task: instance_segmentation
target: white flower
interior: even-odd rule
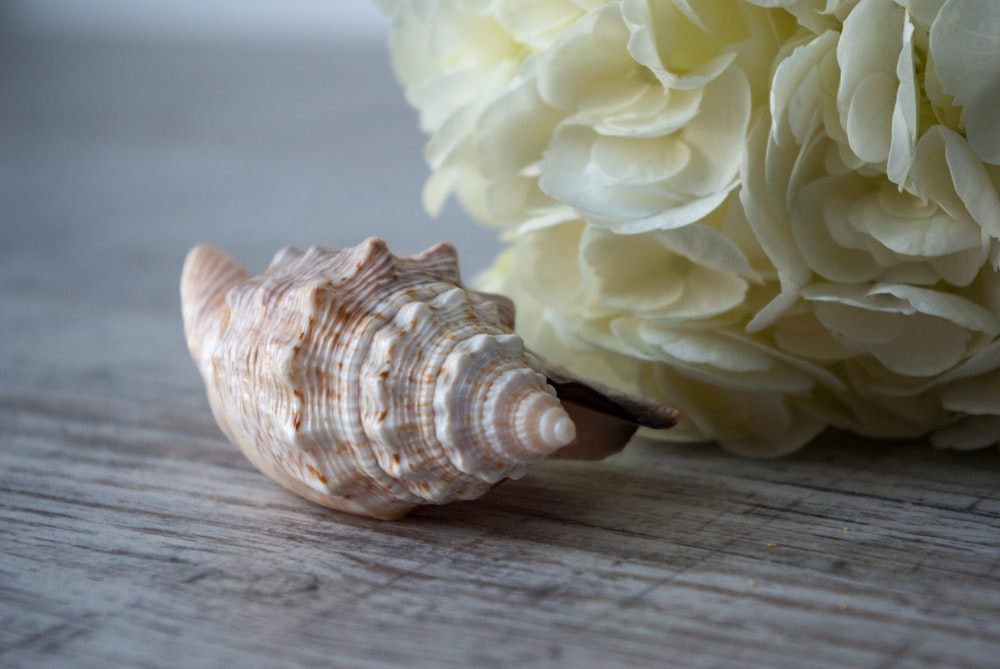
[[[995,313],[981,303],[982,292],[995,292],[996,276],[987,261],[1000,231],[1000,202],[990,172],[960,133],[939,123],[930,102],[917,103],[914,39],[920,29],[904,8],[889,0],[861,0],[845,21],[842,35],[830,30],[791,47],[774,72],[770,123],[763,121],[752,131],[741,196],[755,233],[778,270],[782,292],[750,322],[749,330],[771,332],[781,349],[806,360],[823,361],[848,383],[849,392],[835,393],[835,402],[815,405],[831,423],[881,437],[925,434],[951,417],[937,393],[955,371],[990,348],[1000,331]]]
[[[685,417],[666,439],[714,440],[743,453],[774,455],[796,449],[829,424],[884,438],[929,435],[939,445],[965,449],[997,442],[1000,429],[1000,127],[992,118],[1000,107],[1000,38],[983,26],[1000,26],[1000,2],[985,0],[381,0],[394,11],[393,56],[410,100],[420,109],[433,173],[425,191],[427,207],[435,211],[451,193],[481,222],[503,228],[511,245],[483,282],[516,298],[521,333],[539,352],[630,391],[648,393],[678,406]]]

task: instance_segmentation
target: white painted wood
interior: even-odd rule
[[[213,241],[257,267],[285,241],[349,243],[369,232],[384,232],[412,245],[451,236],[484,263],[492,252],[458,216],[440,227],[419,221],[420,141],[380,53],[181,51],[0,42],[0,390],[0,667],[391,667],[829,667],[970,668],[997,666],[1000,655],[1000,461],[995,450],[961,454],[935,451],[924,443],[876,444],[834,434],[778,462],[745,460],[709,447],[637,443],[606,463],[547,463],[475,502],[422,510],[400,523],[377,522],[338,514],[296,498],[254,471],[216,429],[182,340],[176,284],[184,251],[199,240]],[[346,62],[372,64],[366,76]],[[328,223],[339,205],[345,218]]]

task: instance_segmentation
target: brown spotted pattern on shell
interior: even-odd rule
[[[521,476],[527,466],[557,452],[594,459],[619,450],[640,425],[663,429],[676,421],[674,410],[577,378],[528,351],[513,330],[514,306],[504,297],[464,289],[454,248],[442,243],[417,256],[394,256],[383,241],[375,238],[343,251],[321,247],[282,250],[263,274],[252,277],[227,255],[204,245],[193,249],[186,260],[180,288],[187,344],[204,380],[212,412],[223,431],[261,471],[298,494],[332,508],[378,518],[399,518],[415,507],[479,497],[502,479]]]

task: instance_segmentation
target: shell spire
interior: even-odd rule
[[[342,250],[316,246],[304,251],[289,247],[279,252],[266,272],[252,277],[226,254],[202,245],[190,251],[181,280],[182,309],[189,348],[203,378],[212,410],[222,430],[260,470],[299,495],[332,508],[379,518],[399,518],[417,506],[476,498],[504,479],[521,476],[529,465],[556,453],[593,458],[619,450],[639,425],[668,428],[676,419],[676,411],[578,378],[526,350],[513,329],[514,307],[507,298],[464,289],[454,248],[443,243],[415,256],[395,256],[381,239],[372,238],[355,247]]]

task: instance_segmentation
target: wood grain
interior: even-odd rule
[[[874,443],[831,433],[796,455],[775,461],[746,460],[704,445],[637,443],[605,463],[548,462],[475,502],[424,509],[402,522],[367,521],[327,510],[294,497],[253,470],[215,427],[181,338],[176,283],[184,250],[205,237],[266,258],[279,234],[248,188],[258,178],[281,189],[271,164],[281,115],[231,121],[243,145],[215,158],[260,174],[213,172],[217,195],[185,176],[206,169],[198,125],[227,105],[222,74],[234,73],[243,102],[265,97],[284,73],[283,96],[305,106],[325,104],[316,83],[344,53],[290,49],[267,52],[8,43],[0,48],[0,85],[21,87],[23,111],[1,108],[0,190],[5,214],[0,259],[0,667],[432,666],[441,667],[768,667],[979,668],[1000,665],[1000,461],[995,450],[967,453],[937,452],[924,443]],[[360,116],[371,104],[397,104],[395,123],[413,125],[377,49],[349,56],[377,62],[379,76],[328,113]],[[337,167],[321,146],[305,156],[290,150],[289,177]],[[140,112],[120,109],[115,94],[140,96],[131,106],[148,111],[155,96],[169,125],[146,128]],[[201,94],[177,100],[141,83],[144,70]],[[322,114],[295,131],[347,143],[351,127],[332,132]],[[360,166],[356,183],[378,182],[381,162]],[[393,178],[418,184],[423,174],[418,165]],[[329,205],[323,198],[305,206],[307,222]],[[308,223],[289,228],[289,238],[318,232]],[[237,210],[221,222],[206,215],[227,205]],[[125,115],[116,127],[106,127],[100,113]],[[359,207],[377,206],[378,197],[365,190]]]

